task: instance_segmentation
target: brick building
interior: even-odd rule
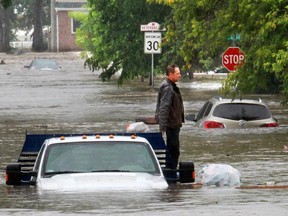
[[[80,25],[77,21],[69,16],[69,12],[79,11],[82,12],[88,12],[87,8],[83,7],[86,4],[87,0],[51,0],[51,31],[49,48],[52,52],[75,51],[81,50],[77,46],[75,42],[76,35],[75,34],[76,28]]]

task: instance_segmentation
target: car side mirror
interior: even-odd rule
[[[192,121],[196,121],[196,115],[194,114],[190,114],[185,116],[185,120]]]
[[[25,65],[24,68],[29,68],[29,65]]]

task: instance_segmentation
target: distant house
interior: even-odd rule
[[[53,52],[76,51],[80,50],[80,48],[76,46],[75,39],[76,38],[75,33],[76,29],[79,25],[79,23],[68,15],[69,12],[77,11],[88,12],[87,8],[83,7],[87,2],[87,0],[51,0],[51,29],[49,49]]]

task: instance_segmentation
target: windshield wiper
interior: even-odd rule
[[[85,171],[61,171],[47,172],[45,173],[45,177],[49,178],[55,175],[66,174],[81,173],[97,172],[132,172],[128,170],[111,170],[107,169],[109,170],[101,170]]]
[[[95,170],[90,172],[132,172],[128,170],[113,170],[107,169],[109,170]]]
[[[64,174],[79,173],[83,173],[83,171],[55,171],[51,172],[46,172],[45,175],[47,177],[49,177],[60,174]]]

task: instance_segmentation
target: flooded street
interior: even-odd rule
[[[157,90],[151,91],[148,81],[142,82],[138,79],[126,83],[118,89],[116,78],[109,82],[103,82],[98,78],[99,72],[92,72],[83,67],[84,60],[79,59],[79,53],[50,53],[62,66],[62,71],[31,71],[24,68],[36,56],[45,56],[45,53],[36,54],[28,53],[19,56],[0,54],[0,59],[4,59],[6,64],[0,66],[0,215],[91,215],[177,215],[182,216],[195,214],[219,216],[242,215],[248,216],[263,215],[271,215],[284,216],[288,215],[288,189],[255,189],[211,188],[206,187],[194,189],[188,185],[171,187],[167,191],[118,191],[78,194],[39,193],[35,187],[6,187],[4,175],[6,164],[16,162],[20,153],[26,133],[85,133],[108,132],[123,132],[128,124],[134,122],[135,118],[141,116],[153,116],[156,104]],[[181,161],[194,160],[197,173],[206,163],[223,163],[231,165],[240,171],[242,185],[256,185],[274,182],[278,185],[288,185],[287,159],[288,152],[283,152],[283,146],[288,144],[288,108],[280,105],[281,98],[274,95],[252,95],[253,98],[261,97],[281,124],[279,128],[207,130],[194,128],[191,122],[186,122],[181,131]],[[211,77],[209,79],[196,76],[193,80],[183,79],[178,84],[182,92],[186,114],[197,112],[208,98],[218,94],[217,90],[221,85],[221,78]],[[155,87],[159,86],[162,78],[156,78]],[[149,126],[151,131],[157,131],[157,126]]]

